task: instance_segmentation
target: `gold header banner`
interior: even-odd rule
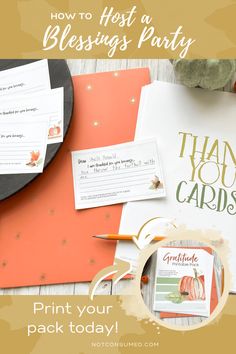
[[[210,0],[206,1],[170,0],[147,0],[143,1],[123,0],[116,1],[98,0],[90,0],[86,1],[78,0],[12,0],[1,3],[0,22],[0,36],[1,40],[0,53],[0,58],[156,58],[236,58],[236,32],[235,27],[236,5],[235,0]]]

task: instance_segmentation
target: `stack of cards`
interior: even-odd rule
[[[49,72],[47,60],[41,60],[29,64],[17,67],[0,72],[0,174],[39,173],[43,171],[47,145],[64,141],[63,140],[64,88],[51,89]]]
[[[197,315],[207,317],[210,315],[210,311],[212,284],[213,266],[214,256],[208,253],[206,250],[197,248],[160,247],[157,252],[156,272],[154,298],[153,311],[164,311],[170,313],[193,315]]]

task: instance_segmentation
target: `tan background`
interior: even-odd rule
[[[234,352],[234,341],[236,306],[236,298],[231,295],[218,321],[205,327],[193,331],[181,332],[159,327],[157,323],[145,319],[139,320],[134,316],[126,314],[120,305],[122,298],[115,296],[97,296],[92,303],[87,296],[65,296],[57,297],[49,296],[39,297],[29,296],[31,297],[17,296],[13,297],[7,296],[3,296],[0,300],[0,317],[1,351],[5,354],[42,354],[40,353],[49,354],[79,354],[102,353],[106,352],[114,354],[119,353],[171,353],[180,354],[188,351],[194,354],[209,352],[217,354]],[[36,324],[46,324],[53,323],[57,320],[65,325],[71,320],[76,323],[81,323],[86,324],[93,320],[97,323],[105,323],[110,324],[117,320],[119,323],[119,333],[108,337],[100,334],[90,335],[86,334],[82,335],[67,334],[61,335],[43,335],[37,334],[27,338],[27,324],[32,322]],[[67,300],[73,305],[113,305],[114,307],[109,317],[96,315],[82,317],[83,321],[79,319],[75,311],[73,315],[63,315],[34,316],[32,313],[32,305],[33,301],[42,301],[46,304],[51,304],[53,300],[57,304],[64,304]],[[91,347],[92,341],[96,342],[135,343],[142,343],[143,347],[108,347],[104,349],[104,347],[96,348]],[[159,347],[143,346],[147,343],[155,343],[159,343]],[[125,301],[133,302],[137,300],[128,295]]]

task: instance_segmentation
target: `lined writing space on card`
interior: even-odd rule
[[[48,60],[44,59],[10,69],[0,71],[0,97],[5,96],[16,94],[18,95],[22,94],[26,94],[38,92],[43,90],[47,90],[51,88],[49,72],[48,65]]]
[[[36,173],[42,172],[44,164],[46,152],[47,144],[48,118],[44,117],[39,117],[36,119],[30,118],[23,119],[19,122],[18,118],[12,119],[0,119],[0,174]]]
[[[40,117],[42,116],[49,117],[48,136],[48,144],[58,143],[63,141],[64,105],[64,88],[63,87],[50,90],[45,90],[40,92],[21,96],[15,95],[13,99],[9,96],[0,97],[0,120],[3,118],[9,118],[7,119],[18,118],[20,122],[20,119],[28,117]]]
[[[156,140],[150,140],[126,143],[107,147],[80,151],[72,152],[72,159],[75,197],[75,205],[76,209],[82,209],[120,203],[128,201],[162,197],[165,195],[162,173],[157,151],[157,145]]]

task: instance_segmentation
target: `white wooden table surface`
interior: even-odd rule
[[[162,81],[172,82],[176,82],[172,66],[169,60],[138,59],[106,60],[93,60],[95,59],[87,60],[76,60],[67,60],[70,70],[72,75],[76,75],[90,73],[123,69],[143,67],[149,67],[152,80],[157,78]],[[79,295],[88,294],[89,283],[74,283],[72,284],[51,285],[45,286],[40,286],[11,289],[0,289],[0,295],[13,295],[11,294],[20,295]],[[129,280],[120,281],[113,289],[111,282],[107,281],[103,282],[99,287],[96,294],[106,295],[113,294],[121,294],[129,285]],[[234,80],[228,84],[225,90],[230,91]],[[148,292],[146,296],[148,296]]]

